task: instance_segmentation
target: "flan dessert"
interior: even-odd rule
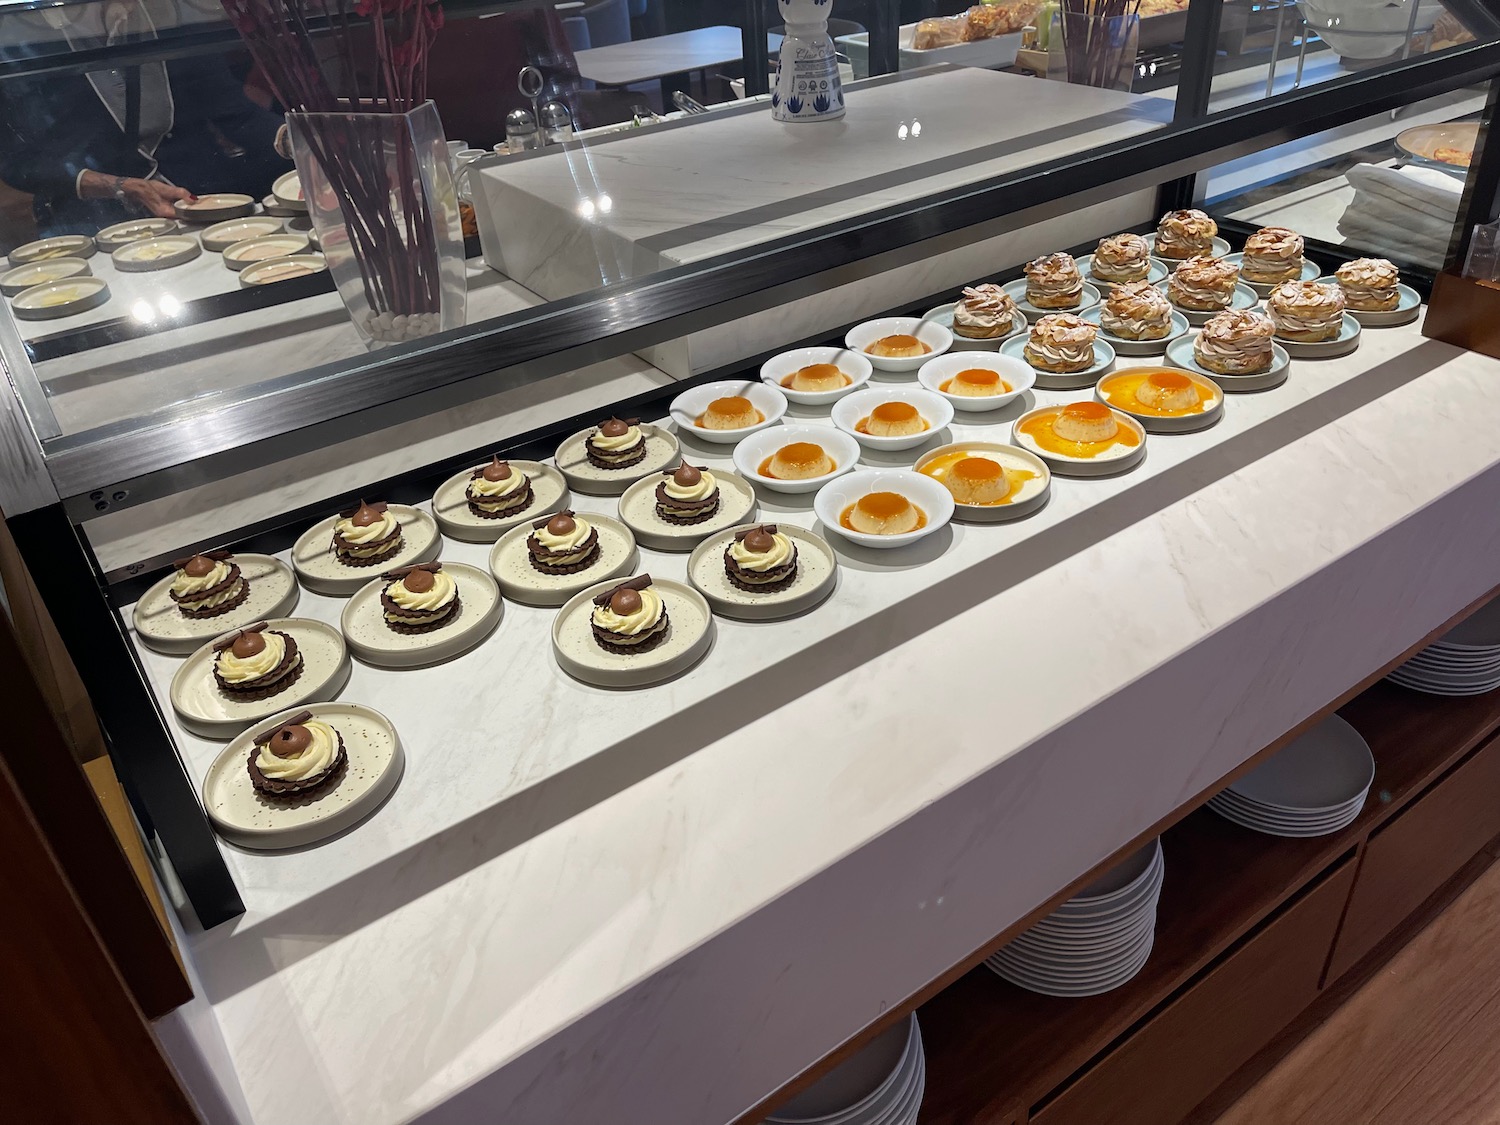
[[[265,797],[285,799],[308,796],[327,787],[341,776],[347,764],[348,756],[342,734],[330,724],[305,711],[292,717],[280,726],[255,739],[249,754],[248,771],[253,788]]]
[[[646,439],[636,419],[622,419],[611,417],[600,424],[585,441],[585,454],[589,462],[598,468],[611,469],[623,469],[639,463],[646,457]]]
[[[1093,366],[1095,359],[1094,349],[1098,328],[1073,314],[1056,314],[1043,317],[1032,326],[1029,337],[1023,349],[1023,357],[1037,370],[1052,373],[1072,373],[1086,370]]]
[[[916,336],[908,334],[893,334],[879,338],[865,347],[864,351],[869,355],[885,358],[913,358],[929,354],[933,349]]]
[[[1076,262],[1069,254],[1060,252],[1042,256],[1028,263],[1024,268],[1026,283],[1026,299],[1033,307],[1041,309],[1071,309],[1080,306],[1084,284]]]
[[[1299,342],[1317,342],[1337,339],[1341,331],[1346,300],[1343,290],[1337,285],[1328,285],[1313,281],[1286,281],[1277,285],[1267,297],[1266,307],[1277,336],[1287,340]]]
[[[527,537],[528,558],[532,567],[540,573],[554,575],[572,574],[584,571],[597,560],[601,552],[598,530],[582,517],[568,510],[534,521],[532,534]]]
[[[1116,286],[1105,296],[1100,312],[1100,326],[1108,334],[1124,340],[1157,340],[1166,338],[1172,332],[1172,312],[1171,303],[1162,291],[1146,280]]]
[[[964,289],[953,310],[952,319],[953,335],[964,339],[977,340],[999,339],[1010,334],[1014,327],[1015,302],[1002,286],[987,283]]]
[[[1268,316],[1256,310],[1229,310],[1213,316],[1204,326],[1194,343],[1194,358],[1199,365],[1208,371],[1229,375],[1259,374],[1270,370],[1274,361],[1273,336],[1276,328]]]
[[[727,396],[712,400],[694,422],[700,428],[719,431],[742,429],[758,425],[766,419],[745,396]]]
[[[495,455],[490,464],[473,470],[465,495],[469,511],[480,519],[501,519],[525,511],[535,499],[530,477]]]
[[[1159,221],[1154,248],[1156,256],[1167,259],[1184,260],[1199,256],[1211,256],[1213,249],[1213,241],[1218,232],[1217,223],[1200,209],[1180,209],[1167,212]]]
[[[650,575],[645,573],[594,597],[590,620],[592,633],[597,644],[606,651],[627,654],[639,654],[657,647],[668,635],[670,623],[666,607],[658,591],[653,588]]]
[[[876,405],[867,416],[856,423],[855,429],[860,433],[875,437],[895,438],[915,435],[930,429],[929,424],[913,404],[899,400],[893,400]]]
[[[183,616],[195,619],[212,618],[226,613],[242,604],[248,596],[249,585],[229,550],[215,550],[174,561],[175,573],[168,592],[169,597]]]
[[[1273,226],[1259,229],[1248,237],[1245,243],[1241,266],[1244,280],[1251,283],[1268,285],[1301,278],[1304,265],[1304,240],[1300,234],[1287,227]]]
[[[841,515],[841,525],[849,530],[872,535],[896,535],[918,530],[926,525],[926,514],[905,496],[899,492],[882,491],[867,494],[846,508]]]
[[[721,502],[720,489],[715,476],[704,467],[695,467],[683,461],[675,470],[666,470],[655,491],[655,512],[664,522],[685,526],[703,522],[713,517],[719,510]]]
[[[798,558],[796,544],[773,523],[736,531],[733,541],[726,547],[723,556],[726,574],[730,583],[740,590],[765,593],[784,589],[795,582]]]
[[[267,623],[262,620],[214,643],[213,677],[220,690],[230,698],[246,701],[264,700],[285,691],[300,679],[305,664],[295,639],[286,632],[269,629]]]
[[[1354,311],[1371,312],[1391,311],[1398,307],[1400,300],[1398,269],[1391,261],[1381,258],[1358,258],[1343,264],[1335,271],[1334,278],[1346,297],[1346,308]]]
[[[1210,312],[1228,308],[1233,298],[1240,271],[1237,265],[1222,258],[1199,256],[1181,262],[1169,279],[1167,294],[1172,303],[1185,310]]]
[[[403,535],[400,523],[384,502],[368,503],[362,500],[356,508],[340,513],[333,530],[332,547],[336,560],[351,567],[370,567],[378,565],[396,555],[403,546]]]
[[[1140,436],[1135,430],[1121,422],[1113,410],[1101,403],[1089,400],[1069,404],[1056,411],[1039,412],[1021,422],[1017,429],[1017,434],[1042,451],[1077,459],[1096,459],[1116,449],[1128,450],[1140,444]]]
[[[1089,274],[1095,280],[1113,285],[1117,285],[1148,280],[1150,272],[1150,244],[1141,236],[1130,232],[1101,239],[1092,257]]]
[[[1038,474],[1030,470],[1005,465],[994,456],[983,451],[960,448],[932,459],[921,465],[919,471],[943,484],[953,496],[956,504],[972,506],[997,506],[1015,502],[1027,482],[1038,478]]]
[[[852,378],[844,373],[836,364],[826,363],[817,363],[804,366],[781,379],[780,384],[783,388],[806,393],[823,393],[840,390],[853,382]]]
[[[381,593],[380,600],[384,622],[394,633],[417,634],[433,631],[454,620],[461,611],[461,600],[456,583],[440,561],[392,570],[382,576],[388,580]]]
[[[945,393],[958,397],[980,398],[997,396],[1010,393],[1014,388],[996,371],[990,368],[977,367],[960,370],[952,377],[939,385],[939,389]]]
[[[808,480],[828,475],[836,471],[839,466],[822,446],[811,442],[793,442],[783,447],[764,460],[758,468],[760,475],[775,479],[790,480]]]

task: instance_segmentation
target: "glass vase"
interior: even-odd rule
[[[294,156],[313,224],[332,278],[358,332],[372,349],[463,326],[466,310],[465,263],[459,204],[437,107],[430,100],[408,113],[287,113]]]
[[[1066,58],[1068,83],[1129,92],[1133,82],[1138,47],[1140,19],[1138,15],[1099,17],[1072,10],[1064,3],[1059,13],[1061,37]]]

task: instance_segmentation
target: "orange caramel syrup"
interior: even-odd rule
[[[796,442],[784,447],[764,459],[758,467],[759,474],[772,479],[785,479],[772,471],[772,465],[778,455],[784,454],[798,446],[808,446],[810,450],[817,450],[815,455],[806,450],[796,450],[797,454],[808,454],[796,462],[800,464],[809,464],[815,459],[827,459],[831,466],[825,473],[818,474],[822,476],[837,471],[837,463],[822,447],[812,443]]]
[[[834,364],[811,364],[783,377],[780,381],[780,386],[787,389],[794,389],[797,377],[812,370],[815,374],[809,377],[827,378],[831,372],[836,372],[841,380],[841,386],[849,386],[854,380]]]
[[[953,386],[957,383],[964,383],[972,386],[994,388],[988,393],[997,395],[1011,392],[1014,388],[996,372],[986,368],[964,369],[950,379],[939,385],[939,390],[948,393],[954,393]]]
[[[1144,416],[1159,417],[1181,417],[1204,412],[1216,399],[1215,393],[1197,380],[1182,375],[1194,388],[1198,396],[1198,404],[1194,407],[1179,411],[1171,411],[1141,403],[1135,397],[1136,390],[1151,377],[1163,375],[1173,376],[1183,374],[1168,368],[1137,368],[1108,377],[1100,386],[1100,392],[1110,405],[1125,412]]]
[[[869,425],[872,419],[893,423],[907,422],[915,418],[921,422],[921,430],[925,431],[931,428],[926,418],[911,404],[898,400],[878,404],[872,409],[870,415],[860,420],[855,427],[857,432],[870,434]],[[874,436],[905,436],[903,435],[870,435]]]
[[[1077,458],[1090,459],[1118,445],[1133,447],[1140,444],[1141,437],[1126,424],[1120,424],[1116,433],[1110,439],[1094,442],[1079,442],[1058,437],[1052,428],[1062,409],[1034,416],[1022,422],[1019,427],[1020,432],[1032,438],[1040,448],[1055,454]]]
[[[989,460],[980,452],[960,449],[933,459],[920,467],[917,471],[943,483],[955,465],[964,460],[974,458]],[[1030,481],[1039,479],[1041,475],[1026,469],[1018,469],[992,461],[1004,472],[1010,489],[1005,496],[997,500],[971,506],[1003,506],[1015,502],[1024,486]]]
[[[933,348],[915,336],[907,334],[894,334],[879,338],[862,349],[868,354],[889,358],[915,358],[915,355],[925,355],[931,352]],[[913,354],[913,349],[921,349]]]
[[[872,534],[853,527],[851,520],[851,516],[856,507],[882,494],[871,494],[847,506],[840,515],[840,525],[848,530],[854,531],[859,534]],[[907,534],[911,531],[920,530],[927,525],[927,517],[923,509],[901,496],[901,498],[917,515],[917,525],[908,532],[894,533],[890,534]],[[906,509],[890,505],[891,511],[873,511],[870,513],[878,518],[888,518]],[[882,503],[881,507],[887,506]]]

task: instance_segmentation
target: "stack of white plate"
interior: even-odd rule
[[[915,1125],[925,1086],[925,1058],[915,1014],[875,1038],[871,1043],[764,1120],[775,1125]]]
[[[1063,997],[1088,996],[1106,992],[1128,981],[1145,965],[1153,945],[1157,905],[1165,869],[1159,840],[1153,840],[990,957],[985,964],[1004,979],[1031,991]]]
[[[1426,693],[1449,696],[1465,696],[1482,694],[1500,688],[1500,599],[1484,607],[1389,674],[1387,678],[1400,685]]]
[[[1354,728],[1335,714],[1318,724],[1250,773],[1209,800],[1209,806],[1226,819],[1259,832],[1284,837],[1313,837],[1339,831],[1354,821],[1362,809],[1375,774],[1375,761],[1366,742]]]

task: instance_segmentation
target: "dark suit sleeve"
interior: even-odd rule
[[[74,198],[77,175],[85,169],[125,175],[138,174],[139,157],[124,152],[123,138],[107,117],[86,81],[77,77],[15,79],[0,83],[0,178],[14,188],[48,201]]]

